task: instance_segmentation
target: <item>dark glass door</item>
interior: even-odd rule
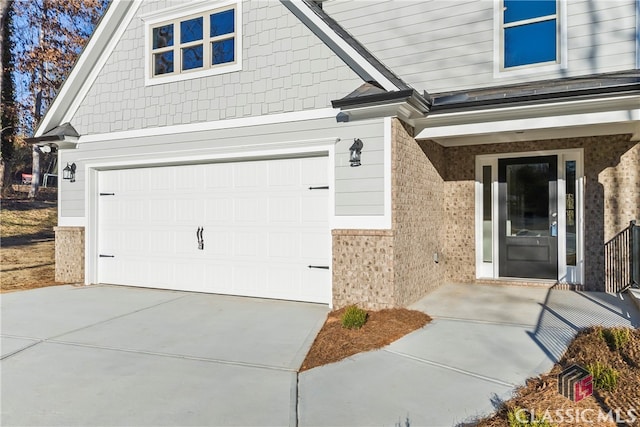
[[[558,256],[557,177],[557,156],[542,156],[499,160],[498,165],[499,195],[499,273],[501,277],[535,278],[540,279],[558,279]]]

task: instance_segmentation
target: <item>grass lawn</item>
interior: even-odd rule
[[[2,199],[0,215],[0,286],[1,292],[29,289],[40,287],[55,285],[55,256],[54,233],[53,228],[57,222],[57,204],[53,201],[34,201],[19,199]]]

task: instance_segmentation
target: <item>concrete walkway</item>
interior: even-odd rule
[[[515,386],[524,383],[525,379],[548,371],[561,356],[577,330],[590,325],[607,325],[640,326],[640,314],[632,302],[617,296],[600,293],[583,293],[519,287],[468,285],[448,285],[440,288],[411,307],[426,312],[434,318],[433,322],[381,350],[358,355],[338,363],[310,370],[301,374],[299,380],[299,406],[300,426],[450,426],[472,421],[476,417],[492,413],[498,402],[509,398]]]
[[[514,386],[523,383],[526,378],[549,370],[578,329],[593,324],[640,326],[640,314],[632,302],[604,294],[496,286],[450,285],[440,288],[413,306],[435,317],[433,322],[387,347],[296,375],[298,369],[329,309],[321,305],[147,289],[105,286],[80,287],[62,286],[1,295],[1,425],[130,426],[154,425],[253,426],[449,426],[492,412],[494,404],[509,396]]]
[[[320,305],[157,290],[104,286],[77,288],[62,286],[1,295],[1,425],[93,426],[226,425],[259,426],[296,424],[296,372],[326,317],[328,307]]]

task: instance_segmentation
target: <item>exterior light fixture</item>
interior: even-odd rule
[[[353,167],[361,166],[361,153],[363,146],[363,142],[359,139],[354,139],[354,142],[349,149],[350,151],[350,166]]]
[[[72,163],[71,165],[68,162],[66,166],[63,170],[63,179],[66,180],[70,180],[70,182],[75,182],[76,163]]]

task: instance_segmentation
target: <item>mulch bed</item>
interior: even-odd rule
[[[553,425],[564,425],[560,422],[560,417],[555,411],[563,411],[559,414],[565,418],[564,424],[574,426],[613,426],[617,424],[598,420],[599,411],[606,414],[610,411],[615,419],[616,409],[620,414],[618,425],[640,427],[640,329],[631,329],[631,339],[624,347],[617,351],[610,349],[601,335],[600,328],[590,328],[580,332],[569,347],[561,360],[549,373],[528,380],[525,386],[517,389],[513,398],[504,404],[502,408],[493,416],[476,423],[481,427],[509,426],[507,419],[507,412],[516,407],[532,411],[542,417],[548,409]],[[584,367],[595,362],[603,363],[615,369],[620,373],[617,386],[612,391],[594,390],[594,394],[578,402],[574,402],[559,394],[557,382],[558,374],[564,369],[574,364],[578,364]],[[569,423],[569,413],[575,414],[573,422]]]
[[[430,317],[422,312],[400,308],[368,312],[367,321],[361,329],[347,329],[342,327],[340,320],[345,308],[329,313],[326,322],[316,338],[300,369],[301,372],[312,368],[341,360],[355,354],[383,347],[411,332],[422,327],[431,321]]]

